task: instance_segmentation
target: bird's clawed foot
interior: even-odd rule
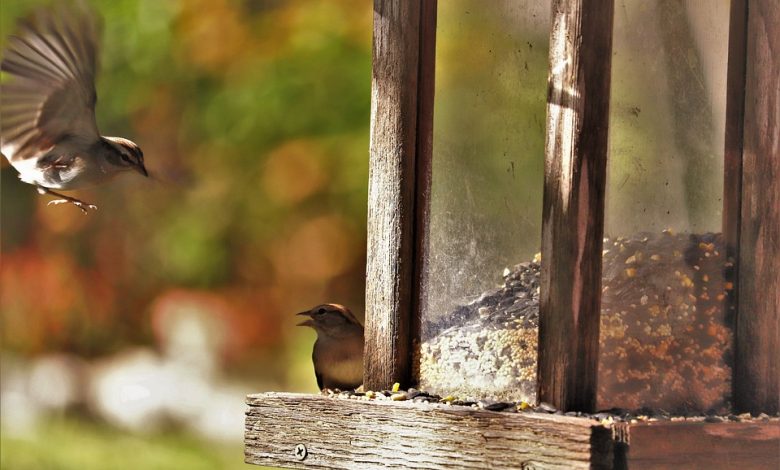
[[[57,205],[69,203],[77,207],[85,214],[87,214],[89,210],[97,210],[97,206],[92,204],[85,203],[79,200],[71,198],[65,199],[58,199],[49,201],[47,205]]]
[[[99,208],[97,206],[92,204],[86,203],[78,199],[61,194],[57,193],[46,188],[39,187],[38,192],[42,194],[49,194],[55,196],[59,198],[48,202],[47,205],[72,204],[81,210],[85,215],[91,210],[96,210]]]

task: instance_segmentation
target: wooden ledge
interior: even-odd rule
[[[408,402],[370,401],[315,395],[280,393],[248,395],[245,431],[245,462],[253,464],[294,468],[385,468],[389,467],[442,469],[451,468],[519,468],[530,469],[613,468],[613,432],[592,419],[533,413],[496,412],[457,406]]]
[[[622,442],[616,443],[616,468],[642,469],[705,468],[710,470],[759,469],[780,468],[780,420],[773,418],[769,420],[756,419],[745,422],[732,422],[712,423],[701,421],[667,421],[628,423],[619,423],[615,424],[616,434]]]
[[[297,468],[382,468],[391,467],[436,469],[459,468],[500,468],[549,469],[578,468],[655,469],[677,468],[742,469],[780,468],[780,418],[757,419],[740,422],[711,423],[700,420],[619,422],[608,428],[591,419],[546,414],[497,412],[450,405],[353,399],[331,396],[282,393],[248,395],[245,432],[245,461],[252,464]]]

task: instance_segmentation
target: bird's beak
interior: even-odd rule
[[[146,177],[150,176],[142,162],[138,165],[133,167],[139,172],[139,173]]]
[[[306,316],[310,318],[298,324],[297,326],[303,326],[314,327],[314,322],[312,318],[311,320],[311,312],[309,311],[306,311],[295,314],[298,316]]]

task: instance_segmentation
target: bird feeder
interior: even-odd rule
[[[770,0],[734,0],[730,3],[555,0],[549,6],[528,0],[514,2],[375,0],[366,308],[365,391],[391,390],[395,383],[437,395],[440,400],[406,400],[409,394],[343,398],[275,393],[250,395],[246,427],[246,459],[249,463],[295,467],[371,468],[392,465],[428,469],[451,465],[466,468],[644,468],[670,466],[705,468],[768,468],[780,460],[780,190],[780,88],[776,78],[780,71],[780,14]]]

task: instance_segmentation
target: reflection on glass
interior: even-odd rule
[[[723,302],[731,285],[723,280],[728,264],[720,235],[722,198],[725,91],[729,6],[726,0],[703,2],[690,0],[661,2],[620,1],[616,4],[605,239],[598,408],[649,406],[674,411],[726,409],[730,387],[731,333]]]
[[[536,323],[538,308],[538,263],[531,262],[540,247],[546,86],[550,11],[547,2],[521,1],[450,0],[439,4],[437,36],[433,158],[429,234],[425,254],[421,294],[422,320],[418,367],[421,388],[460,396],[532,399],[535,387]]]

